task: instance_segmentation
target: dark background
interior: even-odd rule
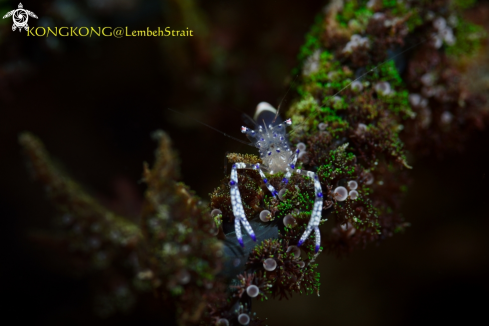
[[[29,19],[31,26],[49,25],[128,26],[130,30],[151,27],[193,28],[195,39],[141,37],[135,38],[62,38],[52,39],[27,37],[25,32],[11,32],[11,20],[3,20],[0,29],[0,248],[0,292],[5,300],[0,309],[4,316],[43,325],[121,324],[150,323],[144,315],[115,316],[102,321],[91,313],[88,279],[74,277],[57,267],[55,255],[41,249],[28,238],[31,231],[52,229],[56,212],[46,199],[42,186],[32,181],[17,141],[19,132],[29,130],[40,137],[53,157],[93,195],[108,207],[127,216],[137,216],[144,188],[140,181],[143,161],[152,162],[156,144],[149,135],[158,128],[168,132],[181,159],[182,180],[206,201],[223,176],[224,155],[228,151],[254,153],[253,149],[223,136],[195,122],[195,118],[240,139],[241,111],[251,115],[258,101],[267,101],[276,106],[285,95],[304,35],[324,5],[325,1],[200,1],[192,8],[184,5],[189,1],[141,1],[135,0],[65,1],[23,1],[24,8],[35,12],[40,20]],[[489,302],[488,201],[489,131],[475,133],[462,153],[449,153],[441,160],[429,157],[416,160],[412,173],[413,181],[403,206],[403,215],[412,226],[405,233],[386,240],[379,246],[371,245],[342,259],[323,253],[319,258],[321,277],[321,297],[296,295],[291,301],[272,300],[254,305],[254,310],[271,325],[323,324],[328,325],[418,325],[457,322],[467,324],[485,316]],[[489,15],[486,1],[468,15],[479,22],[486,22]],[[17,1],[0,1],[1,14],[18,7]],[[168,107],[181,111],[183,115],[167,111]],[[283,101],[286,108],[292,96]]]

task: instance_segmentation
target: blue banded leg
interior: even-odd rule
[[[286,173],[282,181],[286,184],[287,184],[295,167],[296,162],[298,157],[299,150],[296,150],[293,156],[294,157],[292,161],[289,165],[289,166],[285,168],[285,171]],[[290,156],[292,157],[292,155]]]
[[[294,158],[291,163],[291,166],[293,170],[295,167],[296,162],[298,158],[298,155],[300,152],[299,148],[298,150],[297,148],[294,154]],[[294,166],[293,168],[292,166],[293,164]]]
[[[297,246],[301,246],[308,237],[313,230],[315,231],[316,239],[316,243],[315,252],[319,251],[320,243],[320,234],[318,226],[321,220],[321,216],[323,201],[323,197],[322,188],[318,179],[317,175],[313,172],[298,169],[294,172],[301,175],[310,177],[314,180],[315,196],[315,201],[311,215],[311,217],[307,227],[300,239]]]
[[[242,163],[235,163],[232,167],[230,181],[230,186],[231,190],[230,192],[231,200],[233,211],[235,218],[235,231],[238,241],[242,247],[244,247],[243,238],[242,240],[241,223],[245,229],[252,239],[256,242],[256,237],[253,230],[251,226],[246,218],[239,190],[238,185],[237,169],[259,169],[259,165],[254,165]]]
[[[241,227],[240,222],[240,218],[235,217],[235,233],[239,243],[240,243],[241,247],[244,247],[244,245],[242,237]],[[234,211],[234,205],[233,208],[233,214],[235,214]]]
[[[272,185],[268,183],[268,180],[263,172],[260,168],[260,166],[258,163],[256,166],[255,164],[255,169],[257,169],[259,171],[260,175],[262,178],[268,189],[272,194],[273,197],[275,197],[279,194],[278,193]]]
[[[317,253],[319,250],[321,243],[321,236],[320,231],[318,226],[317,225],[314,229],[315,235],[315,252]]]

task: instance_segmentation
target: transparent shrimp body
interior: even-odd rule
[[[314,172],[297,169],[295,166],[299,152],[299,148],[292,152],[286,134],[286,127],[291,125],[292,121],[289,119],[284,122],[274,125],[258,125],[255,131],[244,126],[241,129],[258,149],[262,160],[262,164],[235,163],[232,167],[230,184],[231,192],[231,200],[233,211],[235,218],[235,231],[239,243],[243,246],[241,226],[243,226],[252,239],[256,242],[256,237],[245,215],[238,186],[237,170],[242,169],[252,169],[258,171],[263,180],[273,197],[278,198],[278,193],[273,186],[269,183],[264,171],[272,175],[277,172],[281,172],[285,173],[282,183],[286,185],[292,173],[298,174],[309,177],[314,184],[315,194],[315,201],[308,226],[298,242],[298,246],[302,245],[313,230],[315,234],[315,250],[318,251],[320,247],[320,234],[318,226],[321,219],[321,214],[323,202],[323,198],[322,189],[318,177]],[[276,110],[268,103],[263,102],[258,105],[257,112],[261,108],[265,108],[276,113]]]
[[[294,164],[297,159],[289,147],[288,141],[286,135],[286,126],[291,126],[291,120],[289,119],[283,124],[264,126],[259,125],[255,131],[245,127],[242,127],[242,132],[246,134],[250,140],[258,149],[263,163],[262,167],[267,169],[267,171],[271,174],[278,172],[287,172],[290,168],[290,164]]]

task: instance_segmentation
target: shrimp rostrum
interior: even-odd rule
[[[278,198],[278,192],[267,180],[266,174],[284,173],[284,177],[282,180],[282,185],[286,185],[293,173],[308,177],[314,182],[315,200],[313,208],[309,222],[297,245],[301,246],[313,230],[315,235],[315,252],[319,250],[321,241],[320,238],[320,232],[318,227],[321,220],[321,216],[323,201],[323,195],[321,185],[316,174],[313,172],[303,170],[296,168],[296,164],[300,150],[296,148],[293,152],[290,147],[286,133],[286,127],[291,126],[292,121],[289,119],[282,123],[278,123],[274,125],[258,124],[255,130],[243,126],[241,130],[259,151],[262,164],[251,164],[238,162],[233,164],[231,172],[230,189],[230,194],[233,212],[235,219],[235,231],[237,239],[241,246],[244,247],[241,229],[241,224],[251,238],[256,242],[256,236],[245,215],[240,193],[238,186],[238,170],[243,169],[250,169],[258,171],[263,181],[274,198]],[[270,104],[263,102],[257,106],[257,115],[268,112],[275,115],[276,111]]]

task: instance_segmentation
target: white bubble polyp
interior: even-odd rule
[[[363,86],[361,82],[357,81],[353,81],[351,84],[351,89],[356,92],[362,91],[363,90]]]
[[[278,194],[279,199],[283,201],[284,199],[283,197],[286,191],[285,187],[284,189],[281,189]]]
[[[312,55],[307,58],[304,64],[303,69],[303,75],[308,76],[318,71],[320,67],[320,65],[319,61],[321,52],[320,50],[316,50]]]
[[[297,224],[296,219],[291,215],[289,214],[285,216],[283,220],[284,225],[288,227],[295,227]]]
[[[427,73],[422,76],[421,75],[420,81],[426,86],[432,86],[434,84],[435,78],[433,74],[434,73]]]
[[[364,46],[368,47],[370,46],[369,41],[367,37],[362,37],[358,34],[354,34],[353,36],[352,34],[350,41],[348,42],[343,50],[344,53],[351,53],[359,46]]]
[[[372,173],[367,173],[366,176],[365,184],[368,185],[369,185],[373,184],[374,180],[374,175],[373,177]]]
[[[385,14],[381,12],[376,12],[372,17],[372,19],[379,20],[385,18]],[[369,0],[367,4],[367,8],[371,9],[374,8],[376,0]]]
[[[433,43],[435,48],[438,49],[443,45],[443,40],[436,34],[434,34],[433,37]]]
[[[450,124],[453,119],[453,115],[449,112],[448,111],[444,111],[441,115],[441,117],[440,119],[442,124]]]
[[[355,190],[351,190],[349,193],[349,197],[354,200],[355,199],[359,198],[358,197],[358,192]]]
[[[420,95],[416,93],[412,93],[411,95],[410,93],[408,98],[411,105],[416,106],[420,105],[422,99],[421,95]]]
[[[263,212],[262,210],[259,216],[260,220],[264,222],[269,222],[271,217],[271,212],[267,210],[263,210]]]
[[[332,71],[327,74],[327,78],[330,80],[332,80],[336,79],[336,78],[338,75],[338,73],[334,71]]]
[[[358,185],[358,183],[356,181],[352,180],[348,182],[348,187],[352,190],[353,190],[357,189]]]
[[[386,95],[390,94],[391,90],[391,87],[389,83],[387,82],[380,82],[376,84],[375,87],[376,92],[382,95]]]
[[[222,211],[218,209],[215,209],[211,211],[211,216],[214,217],[218,215],[221,215],[222,213]]]
[[[294,254],[294,258],[299,258],[301,254],[301,249],[298,247],[294,245],[287,247],[287,253],[292,253]]]
[[[331,100],[333,103],[333,104],[338,102],[342,100],[342,98],[338,96],[333,96],[331,99]]]
[[[249,285],[246,289],[247,295],[253,298],[258,296],[260,292],[259,288],[255,285]]]
[[[267,258],[263,263],[264,269],[267,271],[272,271],[276,269],[277,265],[276,261],[272,258]]]
[[[342,186],[338,187],[334,190],[334,195],[336,200],[338,201],[342,201],[346,200],[348,196],[348,192],[346,188]]]
[[[248,314],[243,313],[238,316],[238,322],[242,325],[248,325],[250,321],[250,318]]]
[[[179,274],[178,279],[179,283],[184,285],[190,282],[191,276],[188,271],[184,270],[182,270]]]
[[[420,103],[420,107],[425,108],[426,108],[428,104],[428,100],[423,98]]]
[[[319,123],[318,125],[318,129],[322,131],[326,130],[327,126],[327,124],[323,123]]]
[[[357,128],[358,132],[363,133],[367,130],[367,126],[365,124],[361,123],[360,122],[357,126]]]
[[[305,151],[306,147],[306,145],[304,143],[300,142],[297,144],[297,149],[302,152]]]
[[[229,321],[227,319],[223,318],[222,318],[218,320],[216,325],[219,326],[229,326]]]
[[[433,25],[436,29],[441,30],[445,29],[446,27],[446,20],[442,17],[438,17],[433,21]]]
[[[444,41],[449,45],[451,46],[455,44],[456,43],[456,39],[451,28],[447,27],[448,28],[444,30],[442,34],[443,36]]]
[[[182,245],[181,250],[182,253],[186,254],[190,253],[191,249],[191,247],[189,245],[185,244],[186,245]]]
[[[304,268],[305,264],[305,262],[303,261],[299,261],[299,263],[298,263],[300,267],[300,268]]]

